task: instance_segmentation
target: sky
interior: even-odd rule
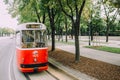
[[[16,18],[12,18],[10,14],[8,14],[7,5],[4,4],[3,0],[0,0],[0,27],[7,27],[11,28],[16,29],[17,25],[17,23],[18,23]]]

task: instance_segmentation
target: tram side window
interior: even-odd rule
[[[33,47],[34,37],[34,31],[32,30],[23,30],[22,33],[22,47],[25,48],[32,48]]]
[[[20,42],[20,32],[17,32],[16,35],[16,43],[17,47],[21,47]]]

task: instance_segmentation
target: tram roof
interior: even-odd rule
[[[19,25],[17,29],[18,30],[46,30],[46,26],[42,23],[28,22],[30,23],[24,23]],[[27,25],[40,25],[37,27],[27,27]]]

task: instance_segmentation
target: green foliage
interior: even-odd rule
[[[0,28],[0,33],[7,34],[14,33],[14,30],[10,28]]]
[[[59,4],[58,5],[58,0],[11,0],[4,0],[5,3],[8,4],[8,8],[9,12],[12,16],[13,17],[18,17],[19,23],[30,22],[35,22],[40,20],[41,23],[43,19],[44,14],[45,16],[45,23],[48,27],[49,31],[51,31],[50,28],[50,26],[47,8],[49,6],[50,9],[54,8],[53,12],[55,19],[54,18],[56,31],[58,33],[60,33],[60,29],[62,29],[62,30],[65,35],[65,16],[61,10],[61,8]],[[89,19],[92,23],[93,28],[93,32],[100,32],[100,35],[105,35],[105,31],[106,29],[105,24],[108,24],[104,22],[107,21],[106,17],[102,18],[104,17],[101,18],[101,8],[100,10],[101,5],[102,5],[100,0],[96,1],[92,0],[86,0],[86,3],[84,8],[82,12],[80,27],[81,34],[86,35],[88,35],[88,31]],[[107,15],[109,15],[108,18],[109,18],[108,21],[110,21],[111,19],[110,26],[111,24],[110,31],[110,35],[114,35],[118,33],[116,32],[119,32],[120,28],[120,24],[116,23],[112,23],[115,21],[112,22],[112,19],[114,15],[110,15],[110,14],[114,12],[119,4],[119,0],[102,0],[106,8],[106,11],[109,11]],[[75,12],[77,11],[75,6],[76,4],[79,11],[83,0],[61,0],[61,2],[65,11],[66,11],[68,15],[73,16],[72,18],[78,19],[80,18],[75,16],[79,15]],[[67,33],[68,32],[70,34],[72,29],[72,25],[73,25],[70,17],[67,17],[68,29]],[[97,2],[97,4],[92,4],[95,2]],[[102,12],[104,12],[103,10]]]
[[[120,8],[120,0],[109,0],[111,4],[115,6],[116,8]]]
[[[102,32],[105,28],[103,24],[103,20],[99,17],[95,17],[97,16],[93,17],[92,22],[92,27],[93,33],[98,32],[96,33],[100,33],[101,30]]]
[[[84,20],[86,21],[90,20],[90,17],[92,13],[91,14],[92,8],[92,0],[87,0],[84,8],[82,14],[82,18],[86,19]]]
[[[111,47],[103,46],[87,46],[85,47],[90,48],[98,50],[105,51],[113,53],[117,53],[120,54],[120,48]]]

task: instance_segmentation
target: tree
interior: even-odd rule
[[[41,5],[40,7],[40,0],[13,0],[13,2],[10,1],[12,0],[5,0],[5,3],[8,4],[9,8],[8,7],[9,11],[9,12],[12,16],[13,17],[18,17],[18,19],[20,23],[27,22],[40,22],[44,23],[45,21],[45,12],[42,12],[40,9]]]
[[[120,0],[110,0],[110,1],[116,8],[120,8]]]
[[[97,1],[93,2],[92,9],[92,21],[91,19],[92,23],[92,30],[91,28],[92,32],[91,35],[92,33],[92,41],[93,39],[94,33],[98,32],[96,33],[100,34],[100,31],[104,29],[102,23],[103,25],[103,21],[101,15],[101,2],[99,0],[95,0]]]
[[[64,13],[64,14],[70,18],[72,23],[72,27],[74,28],[75,32],[75,60],[76,62],[79,61],[80,54],[79,47],[79,32],[80,28],[79,30],[80,26],[80,20],[83,9],[85,5],[86,0],[66,0],[60,1],[62,0],[57,0],[61,9]]]
[[[115,8],[111,3],[109,0],[102,0],[102,2],[105,14],[106,18],[105,22],[106,20],[106,42],[108,42],[109,38],[108,40],[110,27],[112,27],[111,24],[113,24],[115,22],[116,18],[119,13],[120,9],[119,11],[119,8]],[[112,15],[112,16],[111,17],[111,15]]]
[[[52,36],[51,34],[52,40],[52,46],[51,51],[54,51],[55,49],[55,31],[56,29],[55,24],[59,16],[60,15],[56,15],[60,13],[60,9],[57,7],[57,3],[53,0],[41,0],[41,3],[46,10],[47,14],[48,13],[50,24],[51,30]]]
[[[0,28],[0,36],[4,36],[5,35],[6,36],[11,36],[9,35],[14,33],[14,30],[10,28],[4,27],[6,28]],[[3,35],[3,34],[4,34],[4,35]]]
[[[65,27],[66,35],[65,33],[66,38],[65,41],[67,42],[68,41],[67,37],[68,29],[68,21],[66,16],[64,17],[65,19],[64,23],[65,21]]]

